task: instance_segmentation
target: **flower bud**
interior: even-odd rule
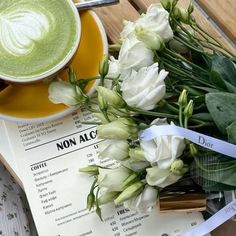
[[[130,174],[132,175],[129,175],[127,179],[125,179],[122,185],[123,190],[124,189],[128,187],[130,185],[137,181],[138,177],[138,174],[134,173]]]
[[[79,86],[76,86],[75,89],[77,98],[80,102],[82,104],[86,103],[88,100],[88,96],[85,94],[83,92]]]
[[[129,150],[129,154],[130,158],[134,161],[144,161],[146,160],[144,156],[144,152],[143,149],[139,148],[141,147],[135,147],[137,148],[133,148]]]
[[[182,108],[186,107],[187,103],[187,91],[188,90],[184,89],[183,90],[179,97],[178,102],[179,106],[184,107]]]
[[[138,40],[142,41],[149,49],[160,51],[159,50],[163,49],[164,45],[163,39],[156,33],[152,31],[146,29],[140,26],[135,28],[135,34],[138,39]]]
[[[112,139],[110,140],[108,139],[99,144],[99,158],[109,158],[113,160],[115,160],[122,161],[128,158],[129,145],[127,141],[125,140],[116,140]]]
[[[117,92],[106,88],[101,86],[97,86],[96,91],[97,89],[98,94],[109,104],[113,106],[119,107],[123,107],[125,106],[125,102],[122,98],[120,94]]]
[[[94,117],[96,117],[102,124],[106,124],[109,123],[107,119],[106,118],[103,113],[99,112],[95,112],[93,113],[92,113]],[[118,118],[113,115],[109,113],[107,115],[110,121],[113,121],[117,119]]]
[[[76,84],[77,80],[78,81],[75,71],[73,69],[69,68],[68,72],[69,82],[72,84]]]
[[[190,150],[190,154],[193,156],[196,156],[198,154],[198,150],[195,144],[191,143],[189,146]]]
[[[170,0],[172,5],[172,6],[176,6],[178,2],[178,0]]]
[[[190,3],[189,7],[188,5],[188,10],[187,10],[189,14],[189,15],[194,11],[194,7],[192,3]]]
[[[172,2],[170,1],[172,0],[161,0],[160,3],[162,4],[163,8],[167,10],[167,11],[170,10]]]
[[[99,92],[97,97],[98,99],[98,104],[101,111],[106,111],[108,107],[108,105],[106,101],[101,95]]]
[[[185,116],[189,118],[190,117],[191,117],[193,113],[193,109],[194,105],[193,104],[193,100],[190,100],[186,107],[185,106],[184,112],[183,112]]]
[[[182,175],[183,170],[185,170],[185,165],[183,161],[179,159],[177,160],[175,160],[171,165],[171,172],[177,175]]]
[[[118,119],[107,124],[97,126],[97,129],[98,137],[102,139],[127,139],[137,137],[138,129],[137,125],[130,119],[120,118],[118,118]]]
[[[120,193],[121,192],[115,191],[111,192],[108,192],[104,194],[98,198],[98,203],[99,205],[103,205],[114,200]]]
[[[183,9],[180,9],[181,15],[180,19],[182,22],[187,24],[189,21],[189,15],[187,11]]]
[[[102,78],[106,78],[104,77],[108,74],[109,68],[108,58],[107,55],[104,55],[102,59],[99,63],[99,73]]]
[[[93,192],[90,192],[87,197],[87,208],[89,211],[93,208],[95,201],[95,194],[94,196]]]
[[[137,182],[128,187],[124,190],[121,193],[114,201],[115,204],[117,205],[124,202],[125,201],[131,198],[136,196],[143,191],[144,187],[145,187],[145,183],[141,182]]]
[[[102,216],[101,208],[97,205],[96,208],[96,213],[99,217],[101,221],[103,221]]]
[[[132,172],[131,170],[122,166],[119,167],[114,169],[107,169],[99,168],[99,174],[97,178],[97,183],[100,188],[103,188],[111,192],[113,191],[117,191],[121,192],[123,190],[122,185],[125,179],[129,178],[128,177]]]
[[[174,9],[173,14],[174,12],[174,17],[179,20],[183,22],[184,23],[188,23],[189,19],[189,15],[187,11],[185,9],[175,6]]]
[[[90,165],[85,167],[79,168],[79,172],[80,172],[92,175],[98,175],[99,174],[98,167],[99,166],[94,165]]]

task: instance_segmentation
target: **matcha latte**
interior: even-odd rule
[[[5,0],[0,2],[0,78],[13,81],[22,82],[33,81],[48,77],[62,68],[71,58],[75,52],[78,46],[80,37],[80,18],[72,0]]]

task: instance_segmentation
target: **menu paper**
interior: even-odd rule
[[[89,112],[83,109],[62,119],[47,123],[29,124],[19,124],[8,122],[3,122],[6,133],[29,201],[38,232],[40,236],[85,236],[89,235],[100,236],[111,236],[156,235],[181,236],[185,232],[204,221],[203,220],[201,213],[159,213],[157,206],[152,212],[148,213],[142,214],[126,209],[122,206],[115,206],[111,204],[102,207],[103,219],[102,223],[94,210],[89,212],[86,208],[86,200],[93,178],[78,171],[79,167],[83,167],[89,164],[96,164],[112,168],[116,163],[108,159],[98,159],[98,144],[103,141],[96,138],[96,126],[82,124],[83,121],[94,120]]]

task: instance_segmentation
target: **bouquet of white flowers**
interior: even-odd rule
[[[110,169],[105,166],[90,165],[79,170],[95,177],[87,199],[88,210],[96,207],[96,211],[101,218],[101,205],[112,201],[116,204],[123,204],[128,208],[138,210],[142,212],[151,210],[158,200],[159,195],[167,189],[171,189],[177,183],[184,183],[184,180],[190,179],[205,191],[217,191],[232,190],[236,188],[236,135],[236,71],[234,66],[235,56],[200,26],[192,15],[194,5],[190,4],[187,10],[178,7],[177,0],[162,0],[160,4],[154,4],[149,7],[146,13],[134,22],[125,21],[123,30],[118,43],[109,47],[115,56],[108,59],[105,55],[100,64],[99,77],[77,80],[74,72],[69,70],[69,82],[55,81],[50,84],[49,97],[54,103],[63,103],[70,106],[81,104],[87,105],[97,119],[97,134],[99,138],[104,140],[99,146],[99,157],[112,159],[118,162],[117,167]],[[101,80],[101,85],[96,88],[97,96],[90,98],[83,93],[83,89],[90,80]],[[95,104],[95,108],[91,108],[90,104]]]

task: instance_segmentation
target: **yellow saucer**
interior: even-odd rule
[[[56,119],[70,113],[73,110],[61,104],[54,104],[49,101],[48,96],[48,84],[45,80],[41,82],[26,84],[12,84],[0,92],[0,119],[10,120],[16,122],[41,122]],[[103,55],[107,53],[107,41],[104,29],[99,19],[95,13],[91,11],[85,11],[80,13],[81,21],[81,29],[82,29],[80,45],[69,66],[76,71],[78,78],[84,78],[93,77],[98,74],[98,64]],[[67,73],[65,70],[59,73],[59,78],[67,79]],[[88,92],[92,90],[94,85],[92,82],[86,89]]]

